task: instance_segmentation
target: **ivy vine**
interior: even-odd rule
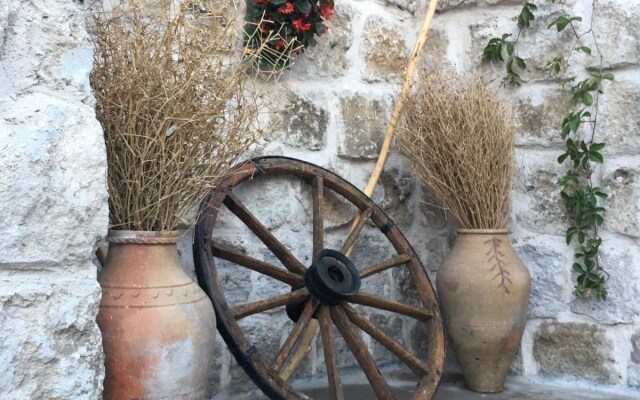
[[[577,276],[573,294],[579,298],[594,297],[599,300],[605,300],[607,296],[605,284],[609,275],[601,266],[599,260],[599,250],[603,240],[599,234],[599,228],[604,222],[605,209],[601,204],[608,196],[602,188],[596,186],[592,179],[595,165],[604,163],[602,151],[605,147],[604,143],[596,142],[596,138],[600,96],[603,92],[603,82],[614,79],[614,74],[604,71],[603,57],[598,46],[597,37],[593,29],[593,9],[589,28],[581,33],[579,25],[583,19],[579,16],[564,15],[556,18],[548,25],[546,29],[555,29],[558,33],[568,30],[573,34],[573,46],[564,59],[561,55],[556,57],[546,65],[546,71],[571,93],[575,109],[566,113],[563,118],[560,133],[565,146],[565,152],[558,157],[558,163],[566,165],[568,169],[565,175],[559,181],[561,199],[571,219],[566,234],[566,245],[576,244],[575,261],[572,267]],[[522,82],[520,72],[527,68],[523,59],[518,56],[518,41],[523,30],[529,29],[535,18],[536,4],[522,0],[522,9],[517,19],[518,33],[514,40],[511,34],[504,34],[490,39],[483,52],[483,61],[505,62],[506,73],[502,83],[519,86]],[[564,73],[569,70],[569,61],[576,52],[598,58],[598,67],[590,71],[588,77],[580,80],[575,76],[564,77]],[[588,36],[592,38],[593,48],[583,43]]]

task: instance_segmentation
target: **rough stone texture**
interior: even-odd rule
[[[513,224],[521,226],[533,232],[558,236],[563,236],[566,230],[567,218],[559,193],[560,189],[557,183],[563,174],[562,167],[558,165],[556,159],[561,152],[542,152],[538,153],[518,151],[515,158],[516,168],[514,179],[513,208],[512,216],[514,219]]]
[[[600,48],[605,62],[605,67],[609,68],[624,67],[632,65],[638,65],[640,58],[640,5],[637,1],[614,0],[602,0],[597,3],[593,25],[595,31],[598,32],[600,42],[609,44]],[[593,60],[591,64],[595,66],[598,60]]]
[[[341,107],[344,123],[344,132],[338,144],[338,156],[351,159],[376,159],[383,141],[388,112],[383,101],[376,99],[371,99],[365,96],[359,95],[341,98]]]
[[[529,318],[541,318],[556,317],[566,309],[566,305],[571,299],[572,288],[565,283],[570,280],[571,274],[567,264],[567,248],[562,237],[555,237],[543,238],[548,245],[543,248],[537,245],[542,238],[538,235],[533,235],[516,241],[513,245],[516,252],[530,272],[532,281],[531,294],[529,306]]]
[[[632,349],[630,363],[628,369],[628,385],[636,387],[640,387],[640,330],[632,335],[631,339],[631,343]]]
[[[447,56],[449,41],[445,34],[440,29],[432,28],[429,32],[421,54],[419,60],[417,61],[418,77],[420,78],[425,76],[435,70],[439,70],[446,67],[451,67],[451,63],[448,61]]]
[[[320,37],[316,46],[310,48],[305,51],[304,55],[295,59],[292,69],[295,73],[307,79],[314,80],[321,78],[336,78],[344,75],[352,63],[348,55],[353,43],[353,32],[352,21],[355,11],[348,3],[342,2],[336,2],[334,14],[329,24],[329,30],[327,34]]]
[[[522,31],[518,42],[519,56],[525,61],[527,69],[519,73],[525,82],[548,80],[548,74],[544,67],[557,56],[567,56],[573,45],[571,33],[567,30],[559,33],[551,29],[547,29],[548,24],[556,18],[567,14],[565,5],[547,3],[537,9],[535,22],[530,30]],[[480,72],[491,79],[501,80],[505,74],[505,68],[504,63],[482,62],[482,51],[491,38],[500,36],[505,32],[513,35],[512,39],[518,35],[518,29],[512,18],[518,15],[521,7],[511,8],[511,13],[492,14],[475,20],[469,25],[471,36],[471,45],[469,49],[469,55],[472,59],[471,68]],[[573,55],[573,59],[585,59],[581,54]]]
[[[640,237],[640,178],[637,169],[631,168],[617,160],[612,160],[604,166],[605,170],[603,180],[603,186],[609,197],[606,204],[608,211],[604,226],[607,230],[632,237],[636,239]]]
[[[393,27],[386,20],[379,18],[371,18],[366,22],[363,34],[363,59],[366,67],[365,78],[368,81],[388,80],[395,79],[403,76],[408,61],[409,51],[403,35],[398,29]]]
[[[291,146],[296,147],[303,148],[314,151],[322,150],[326,144],[326,133],[328,121],[328,114],[326,110],[316,105],[312,101],[302,98],[291,93],[289,97],[289,101],[282,116],[282,133],[285,143]]]
[[[3,238],[0,248],[0,361],[5,367],[0,373],[0,397],[8,399],[100,399],[104,372],[100,333],[95,321],[100,295],[95,266],[92,262],[93,248],[99,238],[106,234],[108,213],[105,180],[105,154],[101,129],[95,118],[94,105],[88,84],[88,76],[92,63],[92,50],[86,32],[84,6],[69,1],[2,2],[0,7],[0,170],[0,232]]]
[[[402,10],[407,11],[413,14],[416,10],[419,2],[418,0],[384,0],[385,3],[391,6],[394,6]]]
[[[637,75],[630,75],[628,80],[626,74],[619,74],[616,81],[604,84],[605,93],[602,97],[602,111],[599,116],[600,124],[598,128],[598,135],[597,140],[607,142],[607,154],[637,154],[640,150],[640,109],[636,106],[640,100],[640,80],[636,80]]]
[[[478,4],[478,0],[442,0],[438,2],[437,11],[441,12],[466,7],[476,6]]]
[[[538,364],[540,373],[546,375],[554,375],[569,376],[592,380],[603,383],[614,382],[613,372],[611,366],[614,361],[612,352],[613,348],[611,341],[606,337],[603,329],[594,324],[549,322],[541,325],[535,335],[534,342],[533,354]]]
[[[560,90],[556,84],[549,86],[520,88],[514,91],[512,105],[515,125],[517,134],[516,139],[516,145],[550,147],[561,149],[563,143],[560,132],[564,115],[574,107],[570,93]]]

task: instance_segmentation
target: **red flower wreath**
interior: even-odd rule
[[[249,26],[250,40],[248,44],[256,47],[266,42],[267,47],[275,50],[277,55],[284,53],[285,57],[276,57],[266,51],[263,57],[263,62],[274,64],[286,63],[286,54],[295,50],[296,54],[304,52],[304,49],[316,43],[316,37],[321,35],[328,31],[326,21],[330,20],[334,11],[334,0],[248,0],[247,19]]]

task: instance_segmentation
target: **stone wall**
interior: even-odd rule
[[[94,243],[107,232],[105,154],[87,79],[92,57],[85,27],[85,3],[71,0],[0,0],[0,168],[0,332],[0,397],[10,399],[100,399],[103,371],[100,335],[94,320],[100,295],[92,258]],[[640,388],[640,180],[640,107],[639,28],[640,0],[596,0],[594,22],[607,63],[617,79],[606,86],[600,117],[600,133],[607,142],[606,161],[594,177],[610,194],[601,261],[610,274],[608,302],[579,301],[572,298],[572,250],[564,245],[565,216],[559,200],[557,182],[562,171],[555,161],[562,149],[557,130],[568,104],[566,95],[541,71],[548,58],[569,46],[545,28],[550,19],[566,10],[589,20],[594,0],[568,0],[551,3],[540,1],[536,28],[522,37],[522,54],[530,67],[522,87],[508,91],[517,119],[517,171],[510,224],[513,244],[531,271],[533,283],[529,322],[514,372],[530,376],[545,376]],[[426,11],[426,0],[340,0],[328,35],[295,62],[283,80],[286,92],[281,97],[290,108],[281,114],[282,126],[264,153],[296,157],[328,168],[360,188],[364,187],[375,162],[407,59]],[[513,18],[519,10],[519,0],[442,0],[421,63],[421,75],[446,64],[462,72],[481,72],[489,77],[499,77],[500,66],[480,66],[481,50],[489,36],[514,30]],[[402,157],[393,152],[373,198],[392,216],[418,252],[433,280],[455,237],[455,227],[423,186],[413,177]],[[310,196],[307,186],[290,178],[268,181],[256,180],[250,188],[239,188],[239,194],[261,219],[301,260],[308,261]],[[221,262],[220,269],[231,302],[246,302],[286,290],[259,276]],[[262,352],[274,351],[285,338],[283,327],[292,326],[282,311],[248,319],[243,326]],[[236,393],[252,387],[219,340],[219,355],[213,381],[218,393]],[[386,313],[369,313],[369,317],[413,351],[419,351],[423,338],[416,324]],[[336,196],[328,196],[327,243],[337,247],[348,231],[353,208]],[[274,261],[230,214],[220,218],[219,238],[245,249],[248,254]],[[367,291],[410,302],[411,285],[405,274],[390,272],[368,282]],[[377,230],[367,226],[352,255],[360,263],[372,263],[392,254]],[[321,376],[325,368],[321,350],[316,342],[301,371]],[[365,341],[382,365],[395,359],[372,340]],[[339,360],[344,367],[355,364],[347,350],[339,343]],[[593,60],[577,58],[576,74],[584,75]],[[182,258],[187,268],[192,264],[188,238],[182,245]]]
[[[104,372],[100,333],[95,321],[100,295],[92,254],[96,241],[106,234],[108,215],[105,178],[105,153],[101,129],[95,118],[94,101],[87,81],[92,62],[92,52],[85,26],[85,3],[69,0],[43,0],[17,1],[1,0],[0,5],[0,236],[0,366],[0,398],[10,400],[35,399],[101,399]]]
[[[640,228],[640,182],[639,178],[640,76],[640,0],[567,0],[554,3],[539,1],[533,30],[523,33],[520,53],[529,67],[522,86],[506,90],[517,123],[517,152],[512,211],[509,223],[513,245],[532,273],[533,287],[529,313],[530,319],[513,372],[519,374],[580,380],[612,385],[640,387]],[[427,0],[337,0],[336,11],[328,35],[298,59],[284,78],[286,93],[281,96],[290,108],[283,114],[279,134],[265,152],[299,158],[328,168],[363,189],[374,166],[408,57],[426,12]],[[570,37],[546,29],[551,19],[564,13],[583,16],[586,27],[594,8],[593,22],[608,70],[614,72],[617,80],[606,85],[599,116],[599,136],[607,142],[604,165],[597,169],[595,180],[609,192],[607,221],[603,229],[602,264],[612,276],[608,282],[609,298],[606,302],[573,298],[572,250],[563,243],[567,220],[559,196],[558,181],[563,170],[555,161],[563,149],[558,130],[564,113],[571,107],[570,96],[546,76],[543,65],[570,48]],[[504,66],[481,65],[482,50],[489,38],[505,32],[516,33],[514,18],[521,8],[519,0],[441,0],[420,65],[420,74],[448,65],[463,73],[479,72],[491,79],[500,79]],[[428,191],[412,175],[402,157],[393,151],[374,197],[397,222],[423,260],[433,280],[455,237],[455,225],[438,209]],[[269,228],[301,257],[307,257],[310,227],[303,222],[310,212],[308,195],[293,179],[267,183],[258,181],[243,192],[252,210],[261,215]],[[274,292],[270,283],[222,264],[223,277],[238,302],[255,300]],[[265,352],[278,346],[287,336],[271,326],[290,323],[282,312],[246,322],[245,328]],[[223,348],[214,380],[218,390],[233,394],[250,388],[231,356]],[[416,350],[421,337],[411,325],[385,314],[369,316],[397,338],[402,338],[409,349]],[[223,217],[220,236],[256,256],[266,255],[231,217]],[[388,254],[377,238],[365,235],[354,254],[359,263],[374,262]],[[328,231],[337,243],[346,233],[351,210],[337,201]],[[371,287],[391,297],[404,298],[404,289],[397,276],[389,275]],[[316,343],[303,371],[323,375],[322,350]],[[583,77],[596,59],[576,56],[572,62],[576,74]],[[379,360],[394,360],[373,342],[367,344]]]

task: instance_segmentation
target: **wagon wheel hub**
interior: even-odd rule
[[[339,304],[358,292],[360,288],[361,282],[359,273],[352,261],[345,255],[338,251],[329,249],[325,249],[320,252],[316,261],[307,271],[305,275],[305,282],[308,289],[312,296],[324,304],[335,305]]]

